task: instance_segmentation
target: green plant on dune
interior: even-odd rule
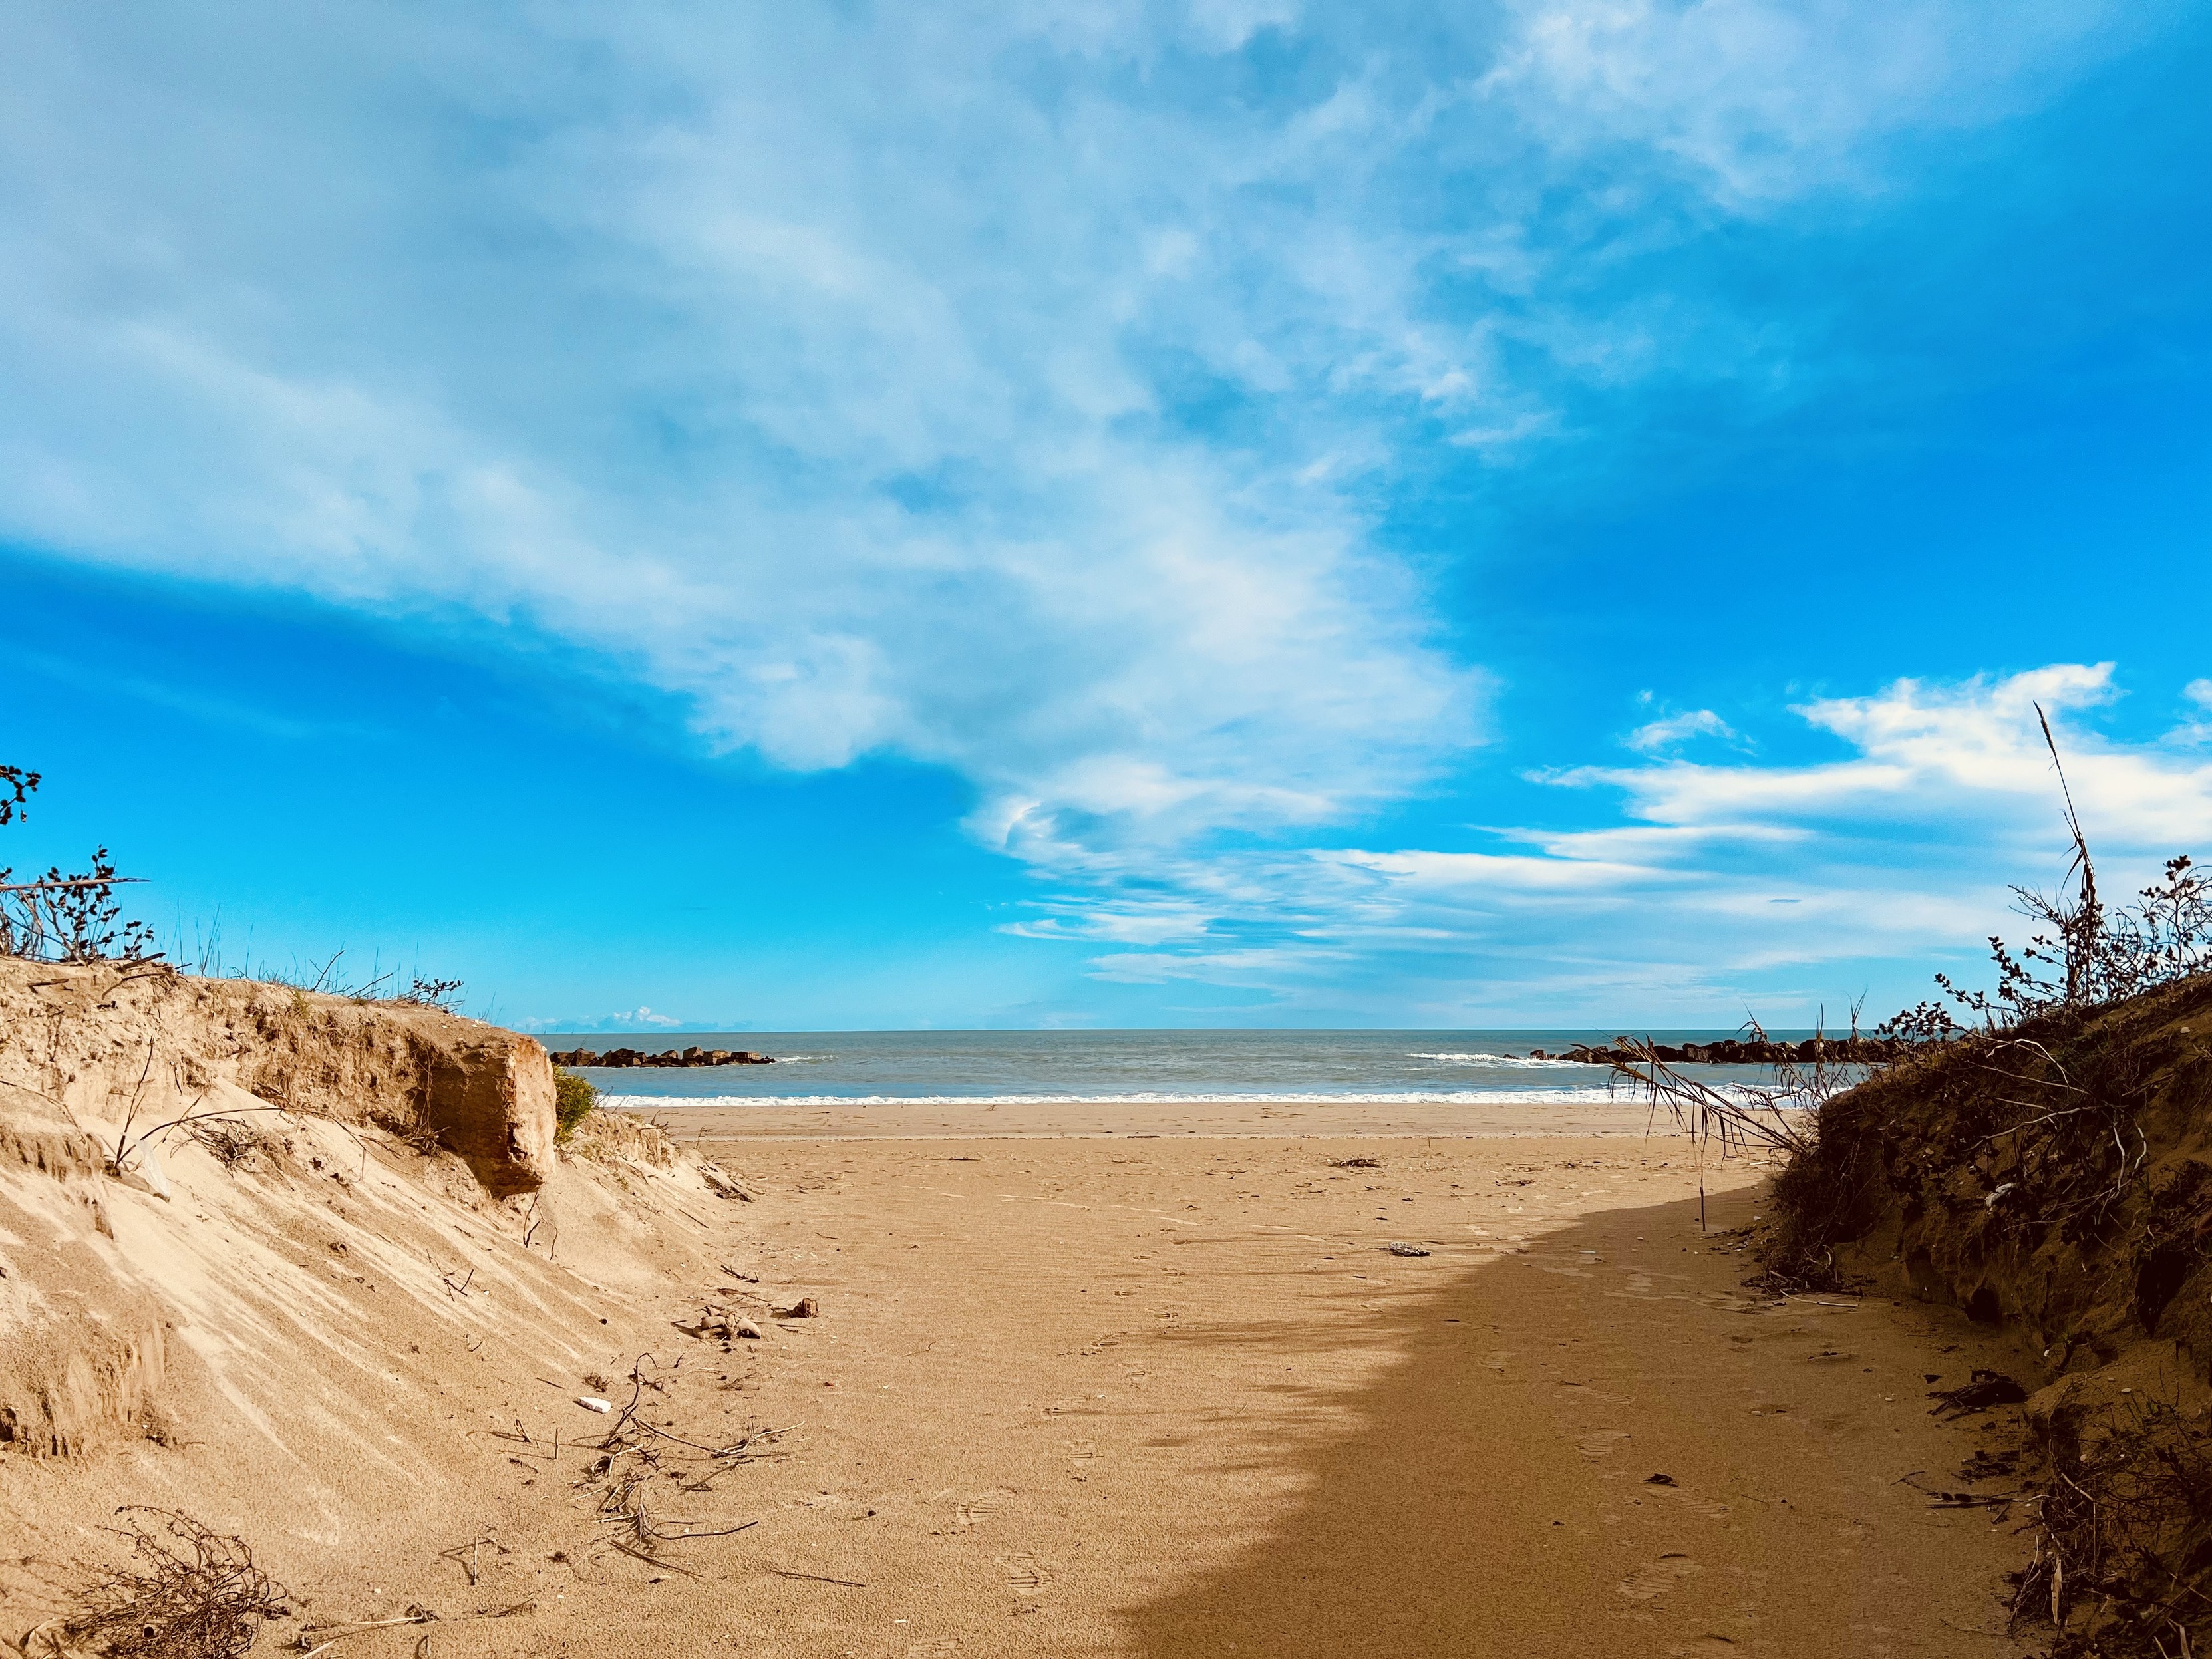
[[[599,1094],[594,1085],[586,1079],[557,1066],[555,1070],[557,1141],[564,1145],[598,1104]]]

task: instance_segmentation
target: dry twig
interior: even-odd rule
[[[287,1616],[289,1591],[257,1565],[251,1547],[235,1535],[219,1534],[180,1511],[132,1504],[117,1511],[129,1517],[129,1530],[115,1529],[132,1541],[132,1560],[92,1589],[87,1610],[67,1623],[70,1636],[112,1655],[157,1659],[240,1659],[251,1648],[263,1622]]]

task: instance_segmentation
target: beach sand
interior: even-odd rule
[[[1780,1298],[1743,1288],[1754,1266],[1723,1233],[1753,1212],[1759,1172],[1738,1162],[1705,1171],[1711,1231],[1701,1232],[1695,1151],[1620,1108],[1607,1135],[1533,1134],[1555,1109],[1114,1107],[670,1113],[672,1125],[753,1188],[750,1203],[654,1197],[675,1228],[620,1280],[603,1261],[562,1290],[544,1252],[508,1246],[496,1296],[404,1303],[346,1281],[397,1355],[349,1439],[299,1415],[282,1442],[199,1401],[185,1441],[108,1462],[1,1468],[25,1565],[0,1574],[21,1629],[58,1580],[42,1564],[96,1553],[95,1522],[118,1501],[172,1502],[247,1531],[322,1619],[394,1616],[415,1602],[439,1609],[430,1655],[1214,1656],[1970,1655],[2012,1653],[1997,1598],[2024,1543],[1989,1510],[1938,1509],[1905,1477],[1942,1491],[1994,1420],[1938,1421],[1926,1396],[1978,1365],[2021,1366],[1960,1315],[1887,1299]],[[553,1355],[566,1320],[580,1344],[651,1350],[668,1385],[650,1420],[707,1445],[775,1427],[769,1454],[661,1508],[665,1525],[747,1530],[666,1547],[661,1565],[611,1552],[578,1439],[599,1429]],[[676,1332],[710,1279],[757,1298],[763,1337],[719,1346]],[[333,1388],[329,1356],[273,1346],[263,1395],[281,1413]],[[411,1625],[346,1638],[337,1659],[399,1659],[426,1633]],[[457,1614],[527,1601],[531,1613],[470,1624]],[[769,1318],[808,1295],[818,1317]],[[232,1191],[204,1175],[210,1215]]]
[[[1261,1134],[1280,1122],[1271,1111],[1158,1107],[1146,1118],[1158,1139],[748,1140],[721,1153],[768,1188],[783,1219],[760,1235],[763,1278],[820,1297],[826,1317],[760,1345],[750,1374],[761,1412],[806,1419],[794,1456],[757,1485],[765,1525],[700,1557],[741,1577],[769,1567],[818,1578],[753,1577],[729,1634],[739,1648],[821,1654],[1951,1655],[2012,1652],[1996,1598],[2022,1546],[1988,1510],[1937,1510],[1901,1476],[1948,1488],[1989,1419],[1938,1423],[1926,1395],[2004,1356],[1963,1317],[1922,1306],[1830,1297],[1780,1300],[1741,1287],[1753,1264],[1698,1232],[1696,1158],[1684,1141],[1632,1136],[1503,1139],[1440,1136],[1317,1139],[1176,1138],[1170,1118]],[[969,1109],[1041,1136],[1129,1115],[1126,1108]],[[1708,1175],[1716,1231],[1753,1213],[1756,1172],[1737,1164]],[[873,1108],[874,1131],[951,1133],[941,1109]],[[685,1584],[665,1595],[708,1615],[717,1593]],[[794,1127],[745,1115],[763,1136]]]

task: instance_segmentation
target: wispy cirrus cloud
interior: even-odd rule
[[[252,4],[131,23],[78,9],[22,21],[0,76],[0,337],[15,394],[0,412],[0,534],[82,559],[296,590],[430,627],[459,612],[585,647],[610,672],[679,693],[703,742],[812,769],[890,753],[951,768],[974,786],[975,836],[1052,873],[1126,858],[1169,882],[1211,837],[1340,826],[1437,782],[1488,730],[1480,623],[1442,617],[1429,571],[1377,534],[1381,496],[1424,445],[1470,447],[1500,463],[1576,437],[1575,398],[1673,376],[1751,397],[1790,378],[1788,337],[1720,301],[1598,280],[1632,246],[1881,170],[1884,143],[1928,124],[1995,119],[2118,47],[2111,8],[2030,7],[1992,47],[1971,5],[1514,4],[1496,14],[1210,0],[1205,4],[774,12],[677,5],[356,14]],[[1346,896],[1444,883],[1442,872],[1340,867]]]
[[[2038,703],[2051,716],[2070,786],[2111,890],[2124,890],[2174,853],[2212,851],[2212,759],[2158,738],[2133,744],[2103,739],[2083,718],[2116,696],[2112,665],[2063,665],[1947,684],[1903,679],[1868,695],[1808,702],[1796,715],[1849,746],[1843,757],[1812,764],[1661,760],[1550,774],[1555,787],[1618,802],[1618,821],[1594,828],[1494,830],[1486,851],[1324,849],[1218,858],[1188,871],[1174,900],[1177,925],[1146,951],[1119,950],[1097,958],[1096,971],[1113,980],[1186,981],[1263,993],[1292,1008],[1370,978],[1410,1023],[1466,1021],[1583,1008],[1595,1018],[1623,1003],[1688,1014],[1744,998],[1800,1012],[1880,981],[1902,998],[1925,990],[1929,965],[2008,926],[2010,884],[2057,880],[2066,861],[2058,782],[2035,714]],[[1108,886],[1096,896],[1056,900],[1055,937],[1083,937],[1084,917],[1128,903]]]
[[[1632,143],[1673,158],[1722,201],[1752,209],[1830,183],[1879,188],[1881,143],[1900,131],[1965,129],[2002,118],[2046,91],[2051,79],[2115,50],[2158,14],[2044,0],[2008,9],[2003,30],[1990,31],[1985,14],[1936,0],[1869,6],[1837,0],[1784,5],[1771,0],[1520,0],[1509,9],[1516,27],[1484,87],[1519,104],[1556,144],[1587,149]]]

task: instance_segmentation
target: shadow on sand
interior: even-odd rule
[[[1378,1333],[1401,1357],[1351,1405],[1355,1431],[1285,1452],[1304,1492],[1264,1534],[1236,1540],[1226,1562],[1128,1617],[1136,1650],[1164,1659],[1238,1655],[1486,1656],[1996,1654],[2019,1650],[1998,1637],[1991,1594],[2019,1546],[1981,1515],[1934,1514],[1899,1475],[1965,1455],[1972,1437],[1927,1418],[1923,1376],[1960,1363],[1934,1356],[1965,1322],[1930,1309],[1813,1298],[1784,1302],[1741,1287],[1750,1262],[1698,1237],[1695,1202],[1600,1213],[1504,1256],[1383,1304]],[[1255,1334],[1292,1366],[1313,1348],[1311,1330]],[[1716,1226],[1747,1220],[1756,1198],[1740,1193],[1714,1204]],[[1399,1288],[1431,1264],[1405,1263]]]

